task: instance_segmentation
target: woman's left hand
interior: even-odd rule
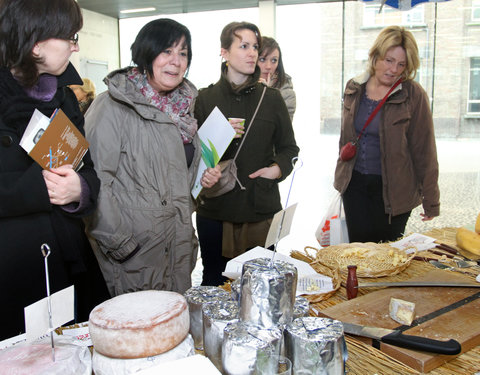
[[[432,217],[428,216],[424,213],[419,214],[422,216],[422,221],[429,221],[433,219],[435,217]]]
[[[79,202],[81,195],[81,184],[79,175],[73,170],[72,165],[65,165],[58,168],[52,168],[49,170],[43,170],[42,172],[47,188],[51,203],[57,205],[65,205],[74,202]]]
[[[281,177],[281,172],[280,167],[276,164],[273,165],[269,167],[266,167],[262,168],[253,173],[249,175],[249,178],[253,179],[259,177],[275,180],[273,179],[277,179]]]
[[[201,181],[201,185],[206,188],[210,188],[217,183],[221,176],[220,164],[219,166],[218,164],[213,168],[209,168],[205,170],[202,176]]]

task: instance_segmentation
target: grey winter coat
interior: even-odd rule
[[[284,82],[283,86],[279,88],[281,95],[284,100],[288,110],[291,121],[293,121],[294,114],[296,110],[296,95],[294,90],[292,81],[290,76],[286,75],[285,84]]]
[[[128,68],[110,73],[105,80],[109,91],[98,95],[86,114],[85,129],[96,171],[101,181],[98,208],[88,224],[87,230],[92,239],[94,249],[112,295],[146,289],[169,290],[184,293],[191,285],[191,273],[196,263],[198,247],[191,218],[194,210],[194,202],[190,192],[193,185],[200,158],[198,137],[194,138],[195,153],[193,161],[188,169],[183,143],[178,129],[167,115],[149,103],[127,77]],[[190,82],[185,81],[193,88],[196,96],[196,90]]]

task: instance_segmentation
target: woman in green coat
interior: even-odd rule
[[[293,129],[287,108],[279,90],[267,87],[265,95],[237,158],[238,178],[242,185],[237,184],[233,190],[221,196],[210,198],[200,195],[196,218],[203,265],[203,285],[218,285],[223,283],[224,279],[221,274],[227,261],[256,246],[264,246],[271,220],[275,213],[282,209],[278,183],[287,177],[292,170],[292,159],[298,155],[299,149],[296,144]],[[221,67],[221,76],[218,82],[200,91],[195,107],[195,115],[200,126],[216,105],[229,121],[238,133],[221,159],[225,160],[233,158],[258,104],[265,86],[259,82],[260,70],[257,65],[261,36],[257,26],[246,22],[232,22],[223,29],[221,36],[221,54],[224,61]],[[244,125],[237,120],[244,119]]]

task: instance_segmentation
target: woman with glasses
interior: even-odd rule
[[[334,187],[342,194],[350,242],[383,242],[394,241],[403,235],[411,210],[422,203],[424,212],[420,214],[425,222],[439,215],[440,204],[438,182],[438,166],[433,123],[428,96],[424,90],[414,79],[420,64],[417,44],[411,32],[399,26],[390,26],[381,31],[369,52],[368,71],[348,81],[344,93],[340,147],[354,140],[361,134],[355,157],[350,160],[337,159]],[[371,116],[371,122],[364,128],[365,124]],[[377,106],[380,111],[374,116]],[[384,105],[379,107],[385,97]]]
[[[84,231],[83,217],[93,212],[100,184],[93,167],[89,152],[83,157],[83,166],[77,172],[69,165],[44,171],[19,144],[35,108],[48,117],[59,107],[82,133],[84,120],[73,92],[67,86],[71,84],[82,84],[81,79],[69,61],[71,54],[79,50],[77,33],[82,26],[82,14],[76,0],[0,0],[0,246],[2,257],[0,264],[0,294],[2,298],[0,340],[25,332],[23,308],[46,297],[44,258],[41,251],[42,244],[48,244],[51,250],[48,260],[50,290],[52,294],[73,284],[75,288],[76,321],[81,322],[87,320],[91,309],[108,297],[108,292],[93,252]]]

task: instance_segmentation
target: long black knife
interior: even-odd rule
[[[382,328],[365,326],[350,323],[342,322],[344,327],[344,332],[354,335],[366,337],[378,340],[384,343],[413,350],[418,350],[440,354],[453,355],[459,354],[461,351],[461,346],[459,342],[453,339],[447,341],[443,341],[426,338],[420,336],[406,335],[399,330],[394,330]]]

